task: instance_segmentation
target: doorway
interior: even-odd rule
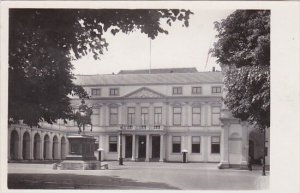
[[[152,158],[159,158],[160,156],[160,136],[152,136]]]
[[[139,136],[139,141],[138,154],[138,158],[146,158],[146,136]]]
[[[132,136],[130,135],[126,136],[125,137],[125,158],[131,158],[132,156]]]

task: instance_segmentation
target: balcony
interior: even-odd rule
[[[129,131],[163,131],[165,127],[162,125],[156,125],[152,126],[148,125],[123,125],[120,127],[122,130]]]

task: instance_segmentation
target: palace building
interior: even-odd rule
[[[247,167],[249,153],[254,160],[262,157],[262,149],[261,134],[248,124],[233,118],[222,102],[223,92],[223,76],[221,72],[199,72],[194,68],[174,68],[170,69],[134,70],[123,70],[116,74],[92,75],[77,75],[75,83],[82,86],[91,97],[85,101],[87,105],[93,108],[93,113],[91,118],[94,131],[90,132],[90,126],[86,126],[85,134],[92,135],[96,138],[97,149],[102,149],[101,160],[118,160],[121,154],[125,161],[145,161],[178,162],[182,161],[182,152],[187,151],[187,162],[213,162],[218,164],[219,168],[236,167],[242,168]],[[40,128],[31,128],[22,124],[10,126],[8,136],[9,144],[8,148],[10,161],[17,160],[63,160],[68,152],[68,135],[76,134],[78,129],[74,120],[65,125],[59,120],[56,126],[42,123]],[[80,98],[72,97],[71,102],[75,112],[81,103]]]

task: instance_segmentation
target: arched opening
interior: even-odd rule
[[[48,135],[46,134],[44,137],[43,152],[43,158],[46,159],[44,160],[49,159],[50,151],[50,139]]]
[[[10,159],[14,160],[18,159],[19,142],[19,136],[17,132],[17,130],[16,132],[15,130],[11,132],[10,145]]]
[[[37,132],[34,137],[34,141],[33,152],[33,156],[35,160],[40,159],[41,159],[41,154],[40,156],[41,148],[41,139],[39,134]]]
[[[24,160],[29,160],[30,158],[30,136],[28,132],[25,132],[23,135],[23,144],[22,155]]]
[[[59,159],[58,152],[58,148],[59,148],[58,144],[58,140],[57,136],[54,136],[53,139],[53,145],[52,143],[53,146],[52,151],[52,155],[53,159]]]
[[[66,157],[66,141],[65,137],[62,137],[61,140],[61,159],[65,159]]]

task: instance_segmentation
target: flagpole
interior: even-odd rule
[[[149,57],[149,74],[151,74],[151,48],[152,50],[151,45],[151,37],[150,40],[150,44]]]

